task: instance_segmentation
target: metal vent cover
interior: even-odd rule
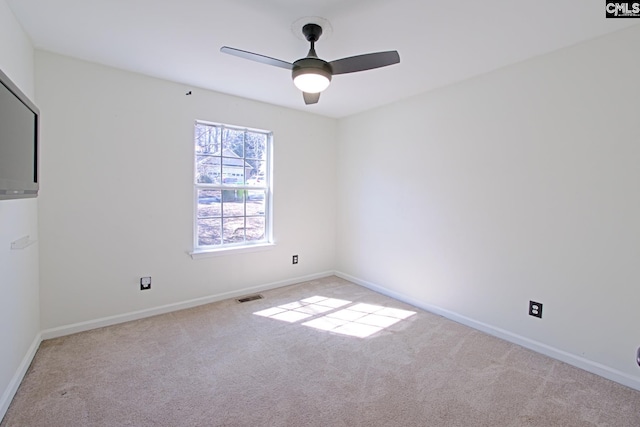
[[[237,302],[239,303],[243,303],[256,300],[263,299],[264,297],[260,294],[253,294],[255,295],[251,295],[236,299]]]

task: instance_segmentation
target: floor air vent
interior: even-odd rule
[[[262,299],[264,298],[263,296],[259,294],[255,294],[255,295],[246,296],[246,297],[239,298],[236,300],[240,303],[243,303],[256,300]]]

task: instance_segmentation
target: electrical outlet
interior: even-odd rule
[[[140,290],[147,290],[151,289],[151,277],[141,277],[140,280]]]
[[[293,255],[292,260],[292,264],[298,264],[298,255]]]
[[[542,318],[542,312],[543,304],[538,302],[530,301],[529,304],[529,315],[540,318]]]
[[[636,358],[636,360],[639,366],[640,366],[640,348],[638,348]]]

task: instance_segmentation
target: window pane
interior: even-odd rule
[[[223,192],[234,193],[234,198],[231,200],[223,202],[223,217],[239,217],[245,215],[245,211],[244,198],[243,193],[247,190],[239,190],[235,191],[231,190],[223,190]]]
[[[220,151],[221,141],[221,133],[219,127],[202,124],[196,124],[195,132],[196,148],[196,154],[205,153],[215,153]]]
[[[198,225],[197,229],[198,243],[199,246],[203,246],[218,245],[222,243],[221,236],[221,231],[222,219],[199,219],[197,223]]]
[[[217,217],[221,216],[221,190],[198,190],[198,218]]]
[[[264,239],[265,233],[265,217],[246,217],[246,241],[256,241]]]
[[[222,171],[223,183],[229,185],[244,185],[245,177],[245,169],[249,169],[250,167],[247,162],[243,159],[235,157],[222,157]]]
[[[216,184],[220,183],[221,171],[221,161],[220,157],[208,156],[197,156],[196,169],[196,183],[211,183]]]
[[[262,186],[266,185],[265,181],[266,171],[266,162],[255,160],[247,160],[247,164],[251,167],[247,170],[249,178],[247,181],[247,185],[258,186]]]
[[[244,223],[245,219],[243,216],[239,218],[223,218],[223,243],[233,243],[242,242],[245,240],[244,235],[245,227]]]
[[[241,190],[221,190],[222,197],[222,201],[223,201],[225,205],[229,205],[229,206],[233,203],[239,203],[243,202],[243,191]]]
[[[227,128],[224,128],[222,139],[222,148],[223,150],[222,155],[232,157],[244,157],[244,130],[240,130]]]
[[[251,213],[250,203],[248,202],[255,202],[257,201],[262,202],[263,208],[264,206],[264,200],[266,195],[266,191],[264,190],[249,190],[251,191],[247,191],[247,214],[249,215],[253,215],[253,213]]]
[[[265,191],[249,191],[248,198],[246,205],[246,216],[265,216]]]
[[[248,132],[246,136],[246,142],[245,146],[246,148],[245,157],[248,159],[253,159],[266,160],[267,135],[262,133]]]

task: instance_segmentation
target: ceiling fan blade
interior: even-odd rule
[[[316,93],[311,93],[303,92],[303,95],[306,106],[307,105],[318,103],[320,95],[320,92]]]
[[[357,72],[386,66],[398,63],[401,61],[397,51],[385,51],[349,57],[329,62],[333,71],[333,75]]]
[[[251,60],[265,64],[274,66],[290,70],[293,68],[293,64],[288,62],[273,58],[258,54],[229,47],[223,46],[220,50],[221,52],[236,56],[242,58]]]

